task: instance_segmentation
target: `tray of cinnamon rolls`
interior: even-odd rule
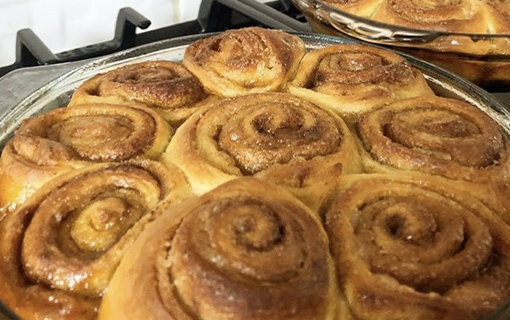
[[[507,1],[495,0],[429,0],[425,1],[395,0],[292,0],[293,4],[302,12],[311,26],[316,32],[334,35],[348,36],[357,39],[390,47],[428,61],[445,68],[493,92],[509,91],[510,87],[510,77],[508,76],[510,68],[510,5]]]
[[[112,55],[73,71],[43,87],[14,108],[1,114],[0,203],[0,303],[7,317],[14,319],[296,319],[377,320],[484,319],[508,316],[510,296],[510,113],[484,91],[464,80],[420,60],[386,49],[326,35],[298,34],[253,27],[167,40]]]

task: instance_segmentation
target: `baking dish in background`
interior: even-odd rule
[[[23,119],[46,111],[65,106],[69,100],[75,88],[95,74],[108,71],[121,66],[142,61],[163,59],[174,61],[181,61],[187,45],[197,40],[210,36],[209,34],[204,34],[163,41],[140,47],[108,56],[78,68],[40,88],[19,104],[10,110],[0,109],[0,147],[4,144],[12,135]],[[506,134],[510,138],[510,111],[485,91],[465,80],[423,61],[406,55],[411,64],[423,72],[429,84],[438,95],[455,98],[467,101],[486,112],[499,124]],[[301,36],[309,50],[335,44],[352,43],[356,41],[322,35],[309,35],[302,34]],[[508,310],[504,308],[495,312],[495,316],[507,314]],[[1,310],[9,311],[0,302],[0,319],[2,319]],[[9,313],[8,319],[17,319]]]
[[[510,34],[472,34],[441,31],[413,29],[384,23],[361,17],[339,9],[330,3],[320,0],[292,0],[293,4],[302,12],[314,31],[326,34],[340,36],[348,36],[360,40],[389,47],[425,60],[447,69],[465,78],[491,92],[500,92],[510,90]]]

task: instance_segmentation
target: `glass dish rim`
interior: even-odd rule
[[[433,45],[441,39],[452,37],[469,39],[475,43],[479,41],[488,41],[499,39],[510,40],[510,34],[469,33],[440,31],[419,29],[394,25],[362,17],[342,10],[322,0],[291,0],[295,6],[311,15],[320,22],[325,23],[336,31],[343,32],[356,39],[378,44],[415,48],[434,49],[427,45]],[[483,57],[508,57],[510,54],[510,48],[508,54],[497,53],[493,54],[492,53],[477,55]],[[340,30],[334,26],[337,22],[352,31]],[[445,51],[437,50],[437,52],[446,53],[458,51]],[[467,53],[468,55],[477,56],[476,54]]]

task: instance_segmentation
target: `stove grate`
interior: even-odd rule
[[[16,59],[13,64],[0,68],[0,77],[15,69],[43,65],[51,65],[66,62],[78,61],[102,56],[152,42],[183,36],[207,32],[216,32],[255,25],[281,29],[287,31],[312,32],[302,15],[292,4],[290,0],[281,0],[262,3],[251,0],[202,0],[197,19],[146,32],[137,33],[138,29],[147,29],[152,22],[134,9],[128,7],[120,9],[117,18],[114,38],[109,41],[90,45],[54,54],[31,29],[23,29],[17,32],[16,47]]]

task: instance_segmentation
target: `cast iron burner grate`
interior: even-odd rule
[[[197,19],[150,31],[137,34],[137,29],[146,29],[151,24],[150,20],[131,8],[124,8],[119,11],[115,29],[115,35],[112,40],[54,54],[31,29],[23,29],[17,32],[16,47],[16,61],[11,65],[0,68],[0,77],[15,69],[43,65],[50,65],[67,62],[78,61],[102,56],[152,42],[183,36],[208,32],[216,32],[255,25],[281,29],[286,31],[307,32],[311,31],[303,16],[292,4],[290,0],[282,0],[262,3],[252,0],[202,0]]]

